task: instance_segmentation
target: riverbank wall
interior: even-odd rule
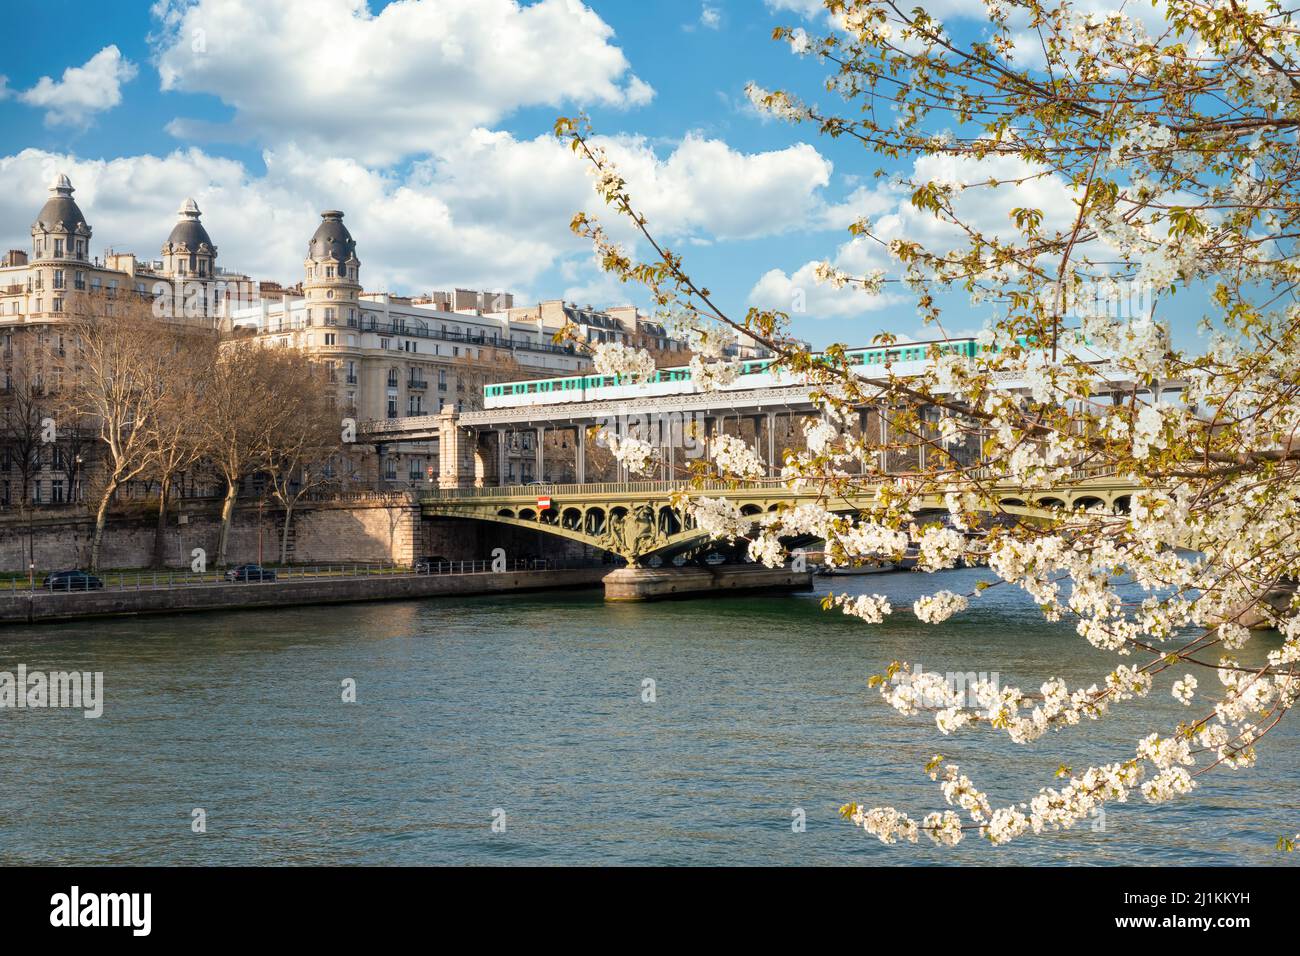
[[[296,508],[290,526],[288,562],[295,564],[367,563],[409,565],[423,555],[453,561],[490,559],[495,548],[503,548],[508,559],[547,558],[570,561],[593,558],[594,552],[579,543],[543,533],[467,519],[422,517],[417,495],[402,493],[361,493],[305,500]],[[38,571],[87,566],[94,518],[79,505],[0,511],[0,572],[26,573],[30,553]],[[164,568],[191,568],[197,548],[203,551],[208,567],[214,567],[220,531],[220,502],[212,499],[182,499],[171,512],[163,536]],[[101,568],[141,568],[153,565],[157,515],[143,502],[111,512],[98,561]],[[284,521],[281,510],[241,501],[233,516],[226,564],[278,562]]]
[[[782,593],[813,590],[812,572],[781,568],[768,568],[752,565],[722,565],[715,567],[672,567],[662,568],[628,567],[613,571],[604,578],[605,599],[612,602],[629,602],[687,598],[720,593]]]
[[[523,592],[598,587],[610,570],[606,567],[436,575],[408,574],[335,577],[264,583],[217,583],[167,587],[64,593],[41,590],[0,593],[0,624],[22,624],[98,617],[248,609]]]

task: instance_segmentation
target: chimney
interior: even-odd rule
[[[8,250],[0,261],[0,267],[7,267],[24,266],[28,264],[28,256],[26,252],[21,250]]]

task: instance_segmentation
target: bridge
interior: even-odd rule
[[[736,380],[721,389],[700,390],[685,369],[661,369],[648,382],[630,383],[608,376],[593,375],[486,386],[482,409],[361,423],[358,439],[382,447],[411,440],[437,443],[437,479],[420,505],[425,516],[467,518],[539,531],[619,555],[632,567],[703,548],[706,537],[672,500],[679,492],[728,498],[746,515],[758,516],[817,497],[813,490],[792,491],[778,479],[786,452],[806,449],[804,424],[822,415],[815,388],[791,379],[765,361],[743,362]],[[873,476],[904,476],[926,470],[927,448],[895,427],[896,409],[879,401],[859,408],[849,434],[881,448],[873,462],[859,465],[860,497],[838,500],[834,506],[845,513],[870,506]],[[1099,505],[1126,511],[1135,488],[1132,483],[1084,473],[1067,485],[1027,491],[1006,486],[1000,503],[1008,512],[1032,515]],[[689,481],[695,461],[709,461],[721,434],[741,439],[763,461],[768,479],[739,483]],[[925,343],[847,353],[855,374],[870,381],[886,364],[895,375],[924,377],[932,363]],[[608,437],[637,437],[655,448],[655,464],[646,475],[631,475],[610,451]],[[973,420],[963,440],[945,451],[962,466],[979,466],[986,436]],[[1099,367],[1098,382],[1117,404],[1143,388]],[[921,418],[937,427],[938,409],[922,409]],[[939,495],[922,503],[928,510],[946,510]],[[974,341],[941,345],[969,353]]]
[[[779,480],[733,482],[679,480],[439,489],[423,498],[421,506],[424,516],[468,518],[544,532],[619,555],[634,567],[653,557],[666,558],[708,546],[708,537],[673,501],[674,495],[684,493],[727,499],[756,522],[767,513],[815,499],[815,491],[792,489]],[[1029,494],[1007,485],[999,502],[1008,513],[1041,517],[1063,509],[1100,506],[1127,511],[1134,488],[1131,482],[1108,477],[1093,477]],[[857,496],[839,497],[824,504],[829,510],[851,514],[874,505],[874,495],[868,483]],[[941,494],[922,497],[920,511],[947,512]]]
[[[707,391],[696,384],[688,367],[660,369],[647,381],[633,382],[597,374],[484,386],[481,409],[458,412],[449,407],[438,414],[361,422],[356,440],[375,445],[382,458],[387,449],[409,442],[432,443],[438,463],[436,483],[441,490],[532,484],[578,485],[626,482],[638,477],[668,482],[689,476],[692,461],[710,459],[719,435],[743,439],[764,463],[768,475],[779,474],[786,452],[805,448],[804,423],[822,414],[816,388],[777,368],[769,359],[736,362],[738,373],[733,382]],[[975,355],[979,348],[972,339],[855,349],[844,353],[850,372],[868,383],[879,382],[883,374],[923,379],[930,373],[935,352]],[[905,473],[925,470],[927,449],[895,428],[895,410],[881,400],[858,409],[851,434],[883,449],[866,472]],[[1162,399],[1181,390],[1176,382],[1147,388],[1101,359],[1096,362],[1097,392],[1117,404],[1133,397]],[[609,451],[608,436],[646,440],[658,451],[651,473],[631,476]],[[945,451],[962,466],[979,464],[985,436],[972,421],[964,440]],[[1012,372],[1002,374],[1002,387],[1014,390],[1025,387]],[[922,418],[937,425],[939,411],[923,408]]]

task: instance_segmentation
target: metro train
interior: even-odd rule
[[[690,369],[687,365],[657,370],[647,381],[633,382],[613,376],[595,374],[563,378],[523,381],[484,386],[484,405],[486,409],[604,400],[632,399],[687,392],[692,390]],[[939,354],[958,354],[973,358],[981,348],[974,338],[905,343],[892,346],[851,350],[845,353],[850,366],[859,366],[863,377],[869,377],[868,368],[890,362],[895,374],[921,374],[929,361],[930,346],[937,346]],[[771,369],[772,359],[757,359],[740,362],[737,378],[719,391],[734,391],[793,384],[789,373]]]

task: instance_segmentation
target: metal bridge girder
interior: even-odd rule
[[[818,497],[812,492],[791,490],[783,485],[707,483],[702,489],[685,482],[632,482],[566,486],[463,489],[438,492],[423,499],[422,510],[426,516],[453,517],[495,522],[556,535],[615,553],[634,563],[702,541],[705,537],[671,503],[672,492],[685,491],[730,499],[745,513],[759,515]],[[1001,497],[1006,512],[1033,517],[1048,517],[1056,508],[1101,505],[1113,508],[1136,490],[1135,484],[1105,477],[1032,492],[1008,487]],[[867,495],[844,501],[832,511],[852,512],[871,507],[874,499]],[[921,510],[946,510],[941,494],[923,496]],[[538,495],[551,498],[551,509],[539,513]]]

